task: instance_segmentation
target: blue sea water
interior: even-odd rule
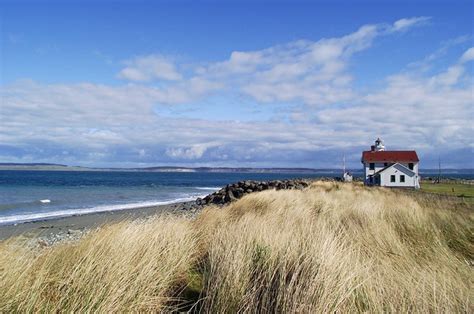
[[[114,172],[46,171],[13,171],[1,170],[0,175],[0,225],[4,225],[90,213],[174,203],[189,200],[193,200],[211,193],[230,183],[242,180],[270,180],[296,178],[334,177],[339,175],[338,171],[320,172],[316,174],[280,173],[215,173],[193,172]],[[448,176],[466,179],[474,179],[473,171],[452,173]],[[424,172],[423,177],[436,176],[436,173]],[[363,174],[355,172],[356,177]]]
[[[273,173],[269,174],[255,173],[214,173],[180,172],[107,172],[49,171],[6,171],[0,171],[0,225],[4,225],[90,213],[166,204],[195,199],[211,193],[230,183],[242,180],[268,180],[307,177],[312,178],[324,176],[334,176],[334,173],[306,174],[289,174]]]

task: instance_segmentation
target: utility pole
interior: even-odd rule
[[[441,173],[441,166],[440,157],[439,155],[438,162],[438,176],[437,183],[440,183]]]
[[[343,154],[343,178],[344,178],[346,171],[345,158],[345,154]]]

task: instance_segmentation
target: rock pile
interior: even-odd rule
[[[242,181],[228,185],[218,191],[203,198],[198,198],[195,203],[200,206],[211,204],[226,204],[238,199],[249,193],[272,189],[280,190],[281,189],[296,189],[300,190],[310,185],[310,181],[301,179],[294,179],[290,180],[259,181],[248,180]]]

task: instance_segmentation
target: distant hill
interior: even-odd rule
[[[156,172],[192,172],[215,173],[227,173],[231,172],[240,173],[299,173],[303,174],[320,173],[332,173],[337,174],[342,171],[339,169],[323,169],[301,168],[261,168],[239,167],[189,167],[167,166],[136,168],[98,168],[74,166],[70,166],[61,164],[47,163],[0,163],[0,170],[24,170],[47,171],[123,171]]]
[[[85,168],[81,167],[64,165],[65,164],[43,163],[0,163],[0,170],[26,170],[49,171],[66,171],[83,170],[87,170],[90,168]]]
[[[148,167],[146,168],[135,168],[135,170],[143,171],[162,172],[178,171],[187,172],[214,172],[212,173],[221,172],[252,173],[309,173],[328,172],[339,171],[341,170],[329,169],[323,169],[301,168],[259,168],[237,167],[194,167]]]
[[[341,174],[342,169],[332,168],[321,169],[307,168],[278,168],[274,167],[266,168],[236,167],[190,167],[168,166],[147,167],[139,168],[101,168],[74,166],[70,166],[62,164],[48,163],[0,163],[0,170],[19,170],[42,171],[125,171],[148,172],[190,172],[213,173],[227,173],[231,172],[240,173],[279,173],[312,174],[327,174],[337,176]],[[446,176],[458,174],[474,174],[474,169],[441,169],[442,176]],[[438,169],[420,169],[420,175],[434,175],[438,173]],[[362,172],[362,168],[346,169],[355,174],[360,175]]]
[[[50,163],[0,163],[0,166],[56,166],[67,167],[67,165]]]

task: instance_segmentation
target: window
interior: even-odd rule
[[[414,168],[414,164],[413,163],[409,163],[408,166],[410,170],[413,170]]]
[[[396,182],[396,176],[395,175],[391,175],[390,178],[390,182]]]
[[[375,168],[375,163],[370,163],[369,165],[369,169],[372,170],[376,169]]]
[[[405,181],[405,175],[400,175],[400,182],[404,183]]]
[[[384,163],[384,167],[387,167],[388,165],[388,163]]]

